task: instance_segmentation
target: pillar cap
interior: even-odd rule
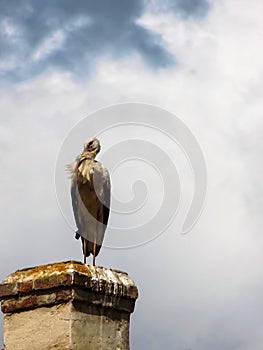
[[[2,302],[2,311],[5,313],[18,311],[67,302],[70,300],[76,300],[93,304],[120,309],[129,312],[133,311],[135,302],[138,296],[138,289],[127,273],[120,271],[102,267],[86,265],[80,262],[74,261],[67,261],[18,270],[14,273],[10,274],[0,285],[0,299]]]

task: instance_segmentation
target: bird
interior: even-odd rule
[[[93,264],[95,267],[95,259],[100,251],[108,222],[110,211],[111,185],[110,176],[108,171],[100,162],[95,159],[101,148],[99,140],[95,137],[86,140],[82,153],[76,158],[75,162],[68,165],[68,169],[70,173],[71,185],[71,200],[77,229],[75,237],[77,239],[81,238],[84,261],[86,265],[86,259],[91,253],[93,256]]]

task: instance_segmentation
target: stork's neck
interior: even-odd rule
[[[90,151],[84,150],[81,155],[81,159],[85,158],[86,159],[90,160],[94,160],[97,154],[95,151],[91,152]]]

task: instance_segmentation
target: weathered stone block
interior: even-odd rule
[[[4,341],[7,349],[25,350],[32,349],[44,350],[48,349],[97,350],[102,349],[109,350],[114,349],[125,350],[129,349],[129,323],[130,315],[133,311],[138,294],[137,288],[127,274],[123,272],[100,267],[87,266],[78,262],[70,261],[61,263],[51,264],[17,271],[6,278],[0,286],[0,298],[4,315]]]

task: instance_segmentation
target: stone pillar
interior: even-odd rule
[[[20,270],[8,276],[0,286],[0,298],[4,315],[4,342],[7,350],[42,350],[59,349],[64,350],[68,349],[75,350],[129,350],[129,323],[130,315],[133,311],[138,294],[138,290],[134,283],[126,273],[119,271],[101,267],[88,266],[79,262],[69,261]]]

